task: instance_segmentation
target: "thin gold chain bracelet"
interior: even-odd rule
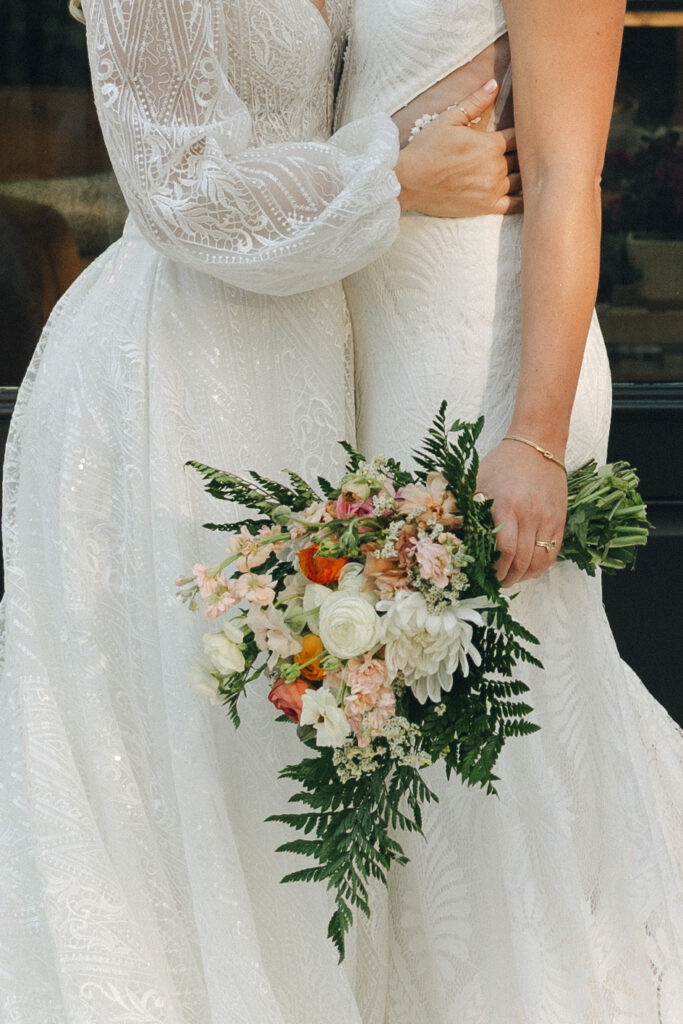
[[[533,448],[543,456],[544,458],[557,464],[566,474],[567,470],[565,464],[553,454],[553,453],[534,442],[526,438],[516,435],[506,435],[502,440],[511,440],[523,443]]]

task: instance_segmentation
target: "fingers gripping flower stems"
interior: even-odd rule
[[[304,810],[273,816],[303,834],[280,848],[312,859],[313,865],[291,873],[283,881],[324,881],[337,901],[328,932],[341,956],[355,909],[370,913],[369,879],[385,882],[390,865],[407,862],[395,832],[422,830],[422,806],[435,798],[422,779],[421,769],[439,761],[469,785],[495,792],[495,765],[506,741],[536,731],[519,670],[525,664],[541,667],[531,650],[538,641],[515,620],[496,574],[497,533],[491,518],[491,504],[475,492],[479,462],[475,447],[484,422],[447,424],[445,403],[415,456],[419,470],[410,474],[391,458],[366,459],[347,444],[348,471],[336,487],[321,478],[318,491],[290,472],[288,485],[252,473],[250,481],[195,463],[212,495],[248,507],[257,517],[237,524],[210,525],[228,531],[228,556],[214,569],[200,563],[178,582],[181,598],[223,626],[204,637],[204,652],[191,666],[192,685],[211,700],[224,703],[235,725],[239,725],[238,703],[251,684],[264,676],[271,682],[269,699],[285,720],[294,722],[310,755],[280,773],[300,786],[291,801]],[[569,477],[568,531],[564,554],[592,573],[598,564],[611,568],[626,564],[649,530],[635,475],[624,463],[598,470],[593,463]]]

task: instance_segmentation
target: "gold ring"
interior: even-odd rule
[[[553,540],[547,541],[541,541],[539,540],[535,542],[535,546],[540,547],[544,549],[550,553],[555,549],[556,545],[556,540]]]
[[[457,108],[464,114],[467,119],[467,127],[479,124],[481,121],[481,116],[475,117],[477,118],[472,118],[468,112],[462,105]]]

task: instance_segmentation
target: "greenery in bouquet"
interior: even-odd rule
[[[325,882],[336,902],[328,933],[342,955],[354,908],[370,913],[368,880],[385,881],[390,865],[407,861],[397,836],[401,830],[421,831],[423,805],[435,798],[421,774],[427,766],[443,761],[446,772],[495,794],[495,765],[506,740],[536,732],[525,684],[517,675],[520,662],[542,667],[532,651],[537,641],[515,618],[495,573],[496,539],[489,503],[475,499],[478,464],[476,445],[483,423],[456,423],[447,429],[444,404],[416,455],[417,470],[411,474],[391,458],[366,459],[347,444],[347,472],[337,486],[319,478],[316,489],[291,472],[286,484],[252,473],[249,480],[196,463],[210,494],[249,509],[252,516],[237,523],[206,524],[209,529],[229,532],[227,556],[219,566],[195,565],[191,575],[178,581],[183,600],[223,627],[204,636],[204,653],[190,668],[195,687],[226,707],[237,727],[241,696],[257,681],[268,679],[268,698],[311,753],[297,764],[284,767],[281,774],[299,786],[291,800],[299,809],[272,817],[303,834],[279,847],[314,861],[282,880]],[[599,470],[592,463],[570,478],[570,512],[564,552],[592,574],[599,564],[611,570],[632,562],[634,549],[647,540],[648,527],[634,472],[623,464]]]

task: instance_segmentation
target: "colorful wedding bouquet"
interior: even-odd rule
[[[222,626],[204,636],[204,654],[190,666],[195,688],[224,705],[238,727],[240,696],[266,677],[270,701],[313,753],[280,773],[299,786],[291,800],[302,810],[271,817],[304,834],[278,848],[312,858],[315,863],[286,876],[283,881],[323,881],[333,892],[336,906],[328,929],[342,959],[354,906],[369,915],[368,879],[385,880],[389,865],[408,861],[395,835],[399,830],[420,831],[422,805],[436,798],[422,778],[422,769],[442,760],[448,773],[495,793],[495,765],[506,739],[536,732],[524,682],[514,676],[521,661],[543,667],[531,651],[537,640],[515,618],[495,573],[496,537],[488,503],[475,493],[478,464],[476,443],[484,421],[446,425],[444,404],[416,455],[417,472],[408,472],[390,458],[365,458],[346,443],[347,473],[336,486],[319,477],[317,490],[290,471],[287,485],[251,472],[249,480],[193,462],[211,495],[246,507],[256,515],[237,523],[205,525],[229,533],[227,558],[218,566],[194,565],[192,575],[178,580],[182,599]],[[597,565],[611,572],[634,561],[636,547],[646,542],[649,528],[634,471],[623,462],[597,469],[593,462],[569,476],[569,520],[561,554],[593,574]]]

